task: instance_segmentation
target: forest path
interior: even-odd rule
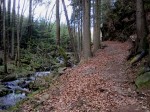
[[[43,112],[149,112],[143,100],[138,97],[135,91],[135,87],[131,83],[128,78],[128,74],[126,71],[127,66],[125,58],[128,54],[129,45],[127,42],[125,43],[107,41],[103,43],[109,46],[105,48],[98,51],[95,56],[86,62],[82,63],[75,67],[70,69],[67,69],[65,74],[59,77],[59,78],[50,88],[46,90],[41,93],[34,96],[34,101],[27,102],[26,101],[22,107],[22,112],[30,112],[34,111]]]

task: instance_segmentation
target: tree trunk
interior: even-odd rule
[[[22,34],[23,26],[22,28],[23,24],[24,16],[25,9],[24,11],[25,5],[26,0],[24,0],[24,2],[22,8],[20,20],[20,42],[22,38]]]
[[[77,61],[78,62],[79,62],[79,58],[76,47],[75,46],[73,35],[71,29],[70,25],[67,11],[66,6],[64,0],[62,0],[62,2],[64,9],[65,14],[67,23],[69,36],[71,40],[72,47],[74,51],[75,57]]]
[[[56,0],[56,43],[59,47],[60,45],[60,22],[59,9],[59,0]]]
[[[81,54],[82,48],[82,8],[81,10],[82,2],[81,4],[79,0],[78,3],[79,7],[78,16],[78,40],[79,38],[78,43],[78,51],[81,59],[81,56],[82,52]]]
[[[74,40],[75,46],[77,50],[78,53],[78,49],[77,45],[78,47],[77,43],[78,39],[77,41],[77,36],[76,31],[77,33],[76,28],[76,13],[75,6],[78,4],[74,3],[73,8],[73,15],[71,16],[73,16],[72,20],[73,18],[72,22],[73,20],[72,25],[72,31]]]
[[[91,48],[91,39],[90,24],[90,0],[84,0],[83,3],[83,55],[85,59],[87,59],[91,57],[92,57]]]
[[[11,45],[10,47],[11,43],[11,0],[8,0],[8,13],[7,20],[8,24],[7,29],[7,40],[8,52],[10,55],[10,49]]]
[[[95,19],[94,23],[95,21],[94,30],[95,30],[94,33],[95,33],[93,38],[94,52],[95,52],[101,47],[100,36],[100,13],[101,15],[100,10],[100,6],[101,0],[96,0],[95,3],[95,18],[93,19]]]
[[[18,1],[18,5],[17,18],[17,57],[16,64],[19,68],[20,64],[20,20],[19,16],[20,6],[20,0]]]
[[[80,11],[78,11],[78,21],[77,25],[78,31],[78,38],[77,42],[78,52],[79,56],[81,53],[81,43],[80,45],[81,41],[81,38],[80,33],[81,35],[81,31],[80,28],[81,30],[80,26],[81,28],[80,21]]]
[[[4,62],[4,73],[7,73],[7,47],[6,34],[6,26],[5,21],[6,23],[5,19],[6,21],[6,2],[7,1],[3,0],[3,38],[4,52],[4,60],[3,58]]]
[[[27,40],[31,40],[32,30],[32,0],[29,0],[29,13],[28,26],[28,37],[29,39]]]
[[[3,24],[2,19],[3,21],[2,10],[2,0],[0,0],[0,29],[3,29]],[[2,30],[0,30],[0,49],[3,45],[2,46],[3,42],[2,43],[3,39],[2,36],[3,38]]]
[[[16,0],[13,0],[13,4],[12,15],[12,30],[11,43],[11,57],[13,60],[15,56],[13,55],[15,54],[14,49],[14,43],[15,31],[15,27],[16,21],[15,23],[16,19],[16,14],[15,10],[16,4]]]
[[[95,8],[96,10],[96,5],[95,0],[93,0],[93,47],[95,43],[96,42],[94,42],[96,34],[96,18],[95,20],[96,16],[96,12]],[[94,53],[94,48],[93,51]]]
[[[143,0],[137,0],[136,3],[136,22],[137,36],[136,44],[138,45],[136,45],[137,49],[136,47],[137,52],[141,52],[146,50],[146,41],[147,43],[146,37],[148,32],[147,31],[146,24],[146,20],[145,16],[144,7]]]
[[[83,44],[82,46],[83,40],[83,23],[82,12],[80,15],[81,20],[80,23],[81,27],[80,38],[80,47],[81,45],[80,51],[84,50],[83,49]]]
[[[81,53],[80,48],[81,50],[80,42],[81,38],[80,40],[80,20],[79,20],[77,25],[78,25],[77,29],[78,27],[78,35],[77,33],[78,37],[77,44],[78,50],[79,55]]]

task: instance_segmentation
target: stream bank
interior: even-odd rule
[[[129,76],[133,76],[133,72],[127,72],[127,68],[131,65],[126,64],[126,58],[128,54],[128,50],[130,46],[128,42],[123,43],[117,42],[108,41],[103,43],[107,45],[106,49],[101,49],[96,53],[94,57],[85,62],[80,63],[78,66],[72,69],[67,69],[63,75],[59,77],[57,81],[49,88],[39,93],[32,96],[32,100],[27,100],[17,109],[21,112],[32,112],[36,111],[43,112],[78,112],[76,111],[83,112],[139,112],[149,112],[150,110],[148,100],[147,98],[150,94],[145,94],[138,92],[133,81],[129,80]],[[136,80],[133,77],[132,80]]]
[[[36,87],[32,87],[35,86],[35,83],[37,84],[36,82],[40,79],[44,81],[43,77],[44,78],[45,76],[45,78],[49,76],[47,75],[52,75],[50,71],[45,71],[47,72],[37,72],[29,77],[19,78],[19,79],[7,82],[2,82],[3,87],[8,91],[5,96],[0,97],[0,110],[4,110],[10,108],[10,107],[15,105],[18,102],[25,98],[26,98],[26,96],[30,93],[39,89],[41,88],[39,87],[37,86],[40,86],[41,85],[36,85],[37,87]]]
[[[44,67],[44,69],[37,69],[36,72],[33,73],[33,71],[31,72],[27,72],[30,74],[24,75],[10,75],[6,76],[2,79],[0,81],[0,110],[5,110],[11,107],[17,105],[15,104],[21,101],[27,97],[27,95],[35,91],[39,91],[37,90],[48,88],[51,84],[54,78],[58,76],[63,74],[66,67],[64,67],[64,60],[62,57],[58,57],[56,58],[57,62],[56,64],[50,67]],[[70,61],[69,60],[70,65],[67,67],[72,67],[76,65]],[[43,70],[49,70],[47,71],[41,71]],[[41,66],[40,68],[42,68]]]

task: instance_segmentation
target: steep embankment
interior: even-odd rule
[[[35,95],[33,99],[29,101],[26,101],[20,109],[20,111],[25,112],[39,111],[40,112],[149,112],[147,108],[147,104],[145,99],[136,93],[134,86],[130,80],[129,80],[128,76],[131,75],[126,72],[127,66],[125,59],[128,53],[129,45],[126,41],[126,43],[112,42],[109,41],[104,43],[108,46],[104,49],[98,51],[95,56],[88,61],[84,63],[79,64],[78,66],[71,69],[67,69],[65,74],[64,74],[48,89],[44,91],[39,94]]]

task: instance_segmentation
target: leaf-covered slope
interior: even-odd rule
[[[99,50],[95,56],[86,62],[81,63],[77,66],[71,69],[67,69],[65,74],[59,77],[59,79],[48,89],[39,94],[35,95],[32,100],[28,101],[23,104],[22,108],[20,108],[22,112],[33,112],[38,110],[40,112],[146,112],[147,108],[143,101],[139,100],[134,88],[132,88],[128,79],[128,74],[126,74],[125,58],[128,54],[127,50],[129,47],[128,43],[111,42],[109,41],[104,43],[109,46],[104,49]]]

